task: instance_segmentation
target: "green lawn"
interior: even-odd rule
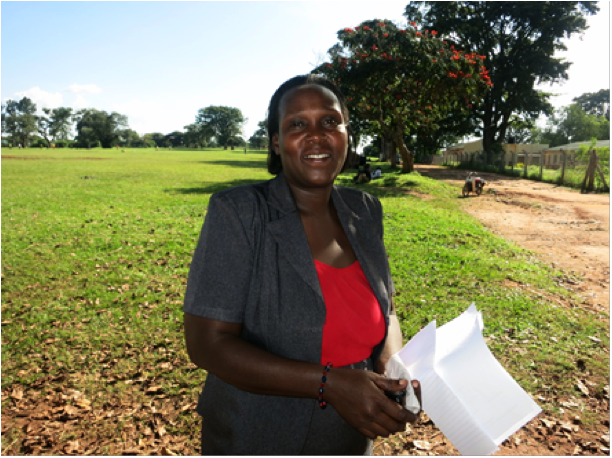
[[[182,299],[191,258],[211,194],[226,187],[268,179],[265,152],[224,151],[84,150],[2,150],[3,155],[16,157],[2,160],[2,433],[2,454],[63,453],[70,446],[79,453],[120,454],[126,449],[142,453],[197,454],[199,438],[199,417],[192,411],[206,374],[188,362],[182,336]],[[523,387],[552,401],[540,402],[550,412],[559,408],[548,394],[576,394],[571,375],[581,363],[604,387],[608,376],[608,317],[582,311],[579,300],[553,281],[562,275],[539,263],[533,255],[488,232],[476,220],[460,211],[457,189],[418,175],[393,173],[383,164],[384,179],[360,187],[380,197],[385,211],[385,237],[397,291],[396,303],[406,339],[434,318],[441,325],[466,309],[473,300],[482,312],[492,351]],[[352,170],[339,178],[339,184],[351,185]],[[531,285],[527,290],[503,285],[509,282]],[[425,200],[408,191],[430,194],[434,199]],[[560,308],[556,297],[573,305]]]

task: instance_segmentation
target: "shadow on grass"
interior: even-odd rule
[[[219,165],[233,167],[240,167],[267,170],[267,164],[261,160],[257,161],[245,160],[213,160],[211,161],[198,161],[197,163],[201,164],[212,165]]]
[[[265,180],[241,179],[243,180],[236,180],[225,182],[204,182],[202,187],[182,188],[170,188],[164,189],[164,192],[175,194],[212,194],[226,189],[232,187],[249,184],[260,183]]]

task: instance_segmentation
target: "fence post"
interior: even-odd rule
[[[529,158],[528,154],[524,149],[523,151],[525,155],[524,158],[524,162],[523,177],[525,178],[527,177],[527,173]]]
[[[566,165],[566,157],[567,153],[562,149],[561,151],[562,155],[562,170],[559,182],[559,185],[563,185],[565,169]]]
[[[582,183],[581,190],[582,194],[585,190],[588,191],[593,189],[593,180],[594,170],[595,166],[592,153],[589,150],[589,156],[590,160]],[[586,183],[588,179],[588,184]]]
[[[596,167],[602,181],[604,187],[604,191],[608,191],[609,193],[609,187],[605,179],[605,177],[601,168],[599,165],[599,161],[596,151],[595,154],[595,161]]]
[[[589,179],[588,183],[587,188],[588,191],[592,191],[594,190],[594,186],[595,170],[597,163],[597,156],[595,150],[591,150],[590,153],[591,159],[590,166],[591,164],[590,171]]]
[[[543,155],[544,154],[540,153],[540,166],[539,177],[539,181],[542,181],[543,171]]]

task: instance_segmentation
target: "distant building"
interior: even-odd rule
[[[434,164],[439,165],[446,162],[456,162],[472,160],[475,162],[479,162],[483,160],[483,139],[475,141],[453,145],[444,150],[441,156],[436,157]],[[548,148],[548,144],[502,144],[505,152],[504,159],[505,165],[510,165],[514,161],[515,164],[521,162],[520,158],[526,153],[533,154],[540,153]]]
[[[556,169],[561,167],[563,154],[566,153],[566,160],[570,163],[574,162],[577,153],[582,145],[589,146],[591,141],[584,141],[582,142],[576,142],[547,149],[543,151],[544,156],[544,167],[550,169]],[[600,140],[595,144],[595,148],[606,147],[610,147],[610,140]]]

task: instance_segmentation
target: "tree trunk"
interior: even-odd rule
[[[488,130],[486,126],[485,127],[483,135],[483,141],[482,146],[485,153],[485,160],[487,165],[492,163],[493,150],[493,146],[495,133],[492,127],[488,128]]]
[[[402,140],[399,144],[399,148],[402,159],[402,171],[406,173],[410,173],[414,171],[414,154],[408,150],[406,146]]]
[[[400,132],[395,132],[393,144],[399,149],[399,152],[402,159],[402,172],[407,173],[411,173],[414,169],[414,155],[407,148],[404,142],[403,135],[403,131],[398,131]],[[396,156],[394,147],[393,153],[394,159]]]
[[[382,137],[382,148],[385,154],[385,157],[389,160],[391,164],[391,168],[394,169],[397,167],[396,146],[394,139],[390,136],[386,135],[386,136]]]

